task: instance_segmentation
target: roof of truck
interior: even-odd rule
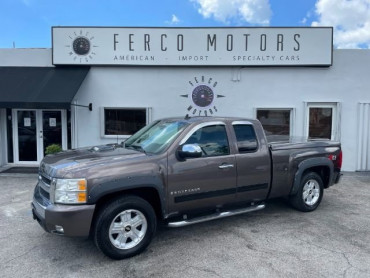
[[[183,121],[187,121],[191,123],[198,122],[220,121],[252,121],[250,122],[256,121],[256,119],[252,119],[237,117],[222,117],[206,116],[202,116],[192,117],[187,116],[183,117],[174,117],[159,119],[162,120],[171,120],[178,121],[176,120]]]

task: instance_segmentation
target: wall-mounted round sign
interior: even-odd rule
[[[88,31],[84,32],[81,30],[79,31],[75,31],[69,35],[68,34],[69,44],[64,45],[67,49],[69,55],[74,62],[79,62],[82,64],[90,62],[94,57],[97,54],[94,52],[94,48],[99,47],[93,43],[94,38]]]
[[[89,53],[90,49],[90,40],[85,37],[78,37],[76,38],[75,38],[72,45],[73,49],[74,52],[78,55],[86,55]]]
[[[190,94],[181,95],[181,97],[188,98],[192,104],[187,108],[191,116],[210,116],[217,112],[218,110],[216,106],[216,100],[225,96],[223,95],[215,94],[215,90],[218,83],[213,80],[213,78],[202,76],[200,77],[196,77],[188,82],[192,88]]]
[[[213,91],[209,86],[205,85],[197,85],[192,92],[192,99],[194,104],[199,107],[204,108],[209,106],[212,105],[214,99],[214,95]]]

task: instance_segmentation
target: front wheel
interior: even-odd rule
[[[323,195],[323,183],[321,178],[316,172],[310,172],[303,176],[299,189],[296,195],[290,197],[290,202],[293,207],[301,211],[305,212],[309,212],[315,210],[319,205],[322,199]]]
[[[113,259],[122,259],[134,256],[142,252],[150,243],[154,235],[156,228],[156,215],[151,205],[143,199],[136,196],[126,196],[115,200],[102,208],[99,212],[95,222],[94,231],[94,240],[96,245],[104,254]]]

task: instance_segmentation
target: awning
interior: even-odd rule
[[[24,108],[47,109],[68,109],[81,84],[89,71],[89,67],[0,67],[0,108]]]

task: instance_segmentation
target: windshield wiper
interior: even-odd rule
[[[144,153],[144,154],[148,154],[146,152],[141,145],[133,144],[132,144],[128,146],[125,146],[125,148],[130,148],[136,150],[137,150]]]

